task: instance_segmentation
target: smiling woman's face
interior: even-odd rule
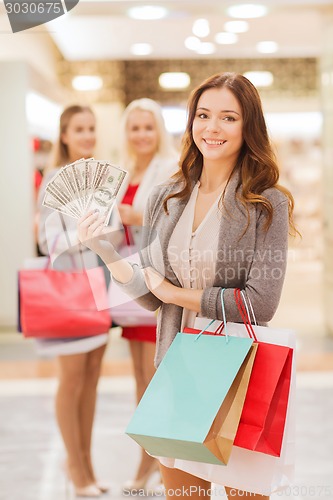
[[[215,164],[218,162],[223,166],[233,167],[236,163],[243,143],[243,124],[242,113],[239,102],[230,90],[226,88],[209,89],[204,92],[199,99],[195,116],[192,127],[193,140],[203,156],[204,165]]]
[[[138,109],[134,109],[128,116],[127,127],[126,126],[128,144],[131,150],[136,156],[145,155],[154,155],[157,151],[158,147],[159,137],[155,119],[152,112]]]
[[[67,146],[70,161],[75,161],[81,158],[89,158],[93,156],[93,153],[96,142],[96,135],[95,128],[96,124],[94,115],[88,111],[82,111],[84,112],[75,113],[71,118],[65,131],[61,137],[62,142]]]

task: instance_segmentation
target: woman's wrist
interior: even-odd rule
[[[119,255],[116,251],[111,243],[103,240],[99,242],[99,247],[95,251],[97,254],[104,262],[107,265],[120,259]]]

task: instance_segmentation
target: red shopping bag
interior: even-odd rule
[[[98,310],[97,302],[101,300],[101,296],[107,297],[107,293],[103,269],[99,267],[89,270],[89,276],[85,270],[65,271],[52,270],[48,268],[42,269],[26,269],[19,271],[19,305],[20,311],[19,316],[22,331],[25,337],[50,338],[85,337],[108,332],[110,325],[110,314],[108,309]],[[97,296],[95,290],[99,292]]]
[[[237,433],[234,442],[235,446],[275,456],[280,456],[287,411],[291,378],[293,349],[289,347],[271,344],[263,342],[258,342],[257,353],[253,367]],[[235,298],[242,318],[250,336],[256,341],[255,328],[251,325],[249,316],[242,302],[240,289],[235,289]]]

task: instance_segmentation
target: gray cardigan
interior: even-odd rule
[[[234,288],[245,289],[252,303],[258,323],[263,324],[272,319],[279,302],[286,269],[288,234],[288,201],[286,196],[275,188],[268,189],[263,194],[273,205],[273,220],[267,232],[264,228],[266,218],[260,205],[249,207],[250,216],[248,229],[244,232],[247,222],[247,211],[236,198],[237,187],[239,182],[239,174],[236,170],[227,185],[221,217],[218,254],[214,286],[203,289],[200,316],[222,320],[221,300],[220,296],[221,288],[226,288],[224,298],[227,321],[242,322],[232,293]],[[169,216],[164,212],[163,201],[167,195],[180,190],[179,184],[167,182],[154,188],[149,198],[145,212],[141,250],[141,259],[143,267],[152,266],[173,284],[181,286],[171,267],[167,254],[170,237],[188,201],[174,198],[168,201]],[[144,307],[150,310],[155,310],[160,307],[158,317],[155,365],[159,364],[180,328],[183,308],[174,304],[162,303],[146,286],[141,268],[133,264],[134,273],[132,279],[124,284],[117,283],[126,293]],[[156,258],[155,252],[160,252],[160,257]]]

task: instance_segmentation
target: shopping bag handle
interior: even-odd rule
[[[250,319],[250,315],[249,308],[251,312],[254,325],[257,326],[257,322],[254,311],[251,301],[249,297],[244,290],[240,290],[243,300],[244,303],[249,317]]]
[[[44,270],[46,270],[50,269],[51,265],[51,257],[55,251],[60,235],[59,233],[55,238],[48,256],[47,255],[47,260],[45,265]],[[67,239],[67,243],[70,245],[67,235],[67,230],[65,222],[62,214],[60,212],[60,216],[62,227]],[[72,266],[74,270],[77,270],[77,266],[74,258],[72,254],[68,254],[71,261]],[[81,261],[83,265],[83,269],[84,267],[84,262],[81,247],[80,245],[79,249]]]
[[[234,289],[234,295],[236,304],[243,322],[249,335],[249,337],[256,341],[257,341],[256,335],[253,329],[250,318],[249,311],[245,297],[245,296],[239,288],[235,288],[237,289]],[[252,303],[251,305],[251,309],[253,312]],[[244,304],[245,302],[246,306]]]
[[[224,328],[225,332],[226,343],[230,342],[229,341],[229,337],[227,329],[227,325],[225,309],[224,300],[224,294],[225,288],[224,288],[222,289],[221,290],[221,300],[222,312],[223,320],[221,324],[218,327],[215,332],[215,334],[221,334]],[[196,340],[200,338],[200,336],[217,320],[213,319],[206,325],[206,327],[205,328],[201,330],[199,334],[196,336]]]

